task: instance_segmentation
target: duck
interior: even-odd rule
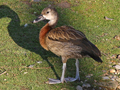
[[[44,8],[41,13],[37,18],[32,21],[32,23],[37,23],[41,21],[48,20],[48,21],[41,29],[39,35],[39,40],[40,44],[45,50],[50,51],[58,56],[60,56],[63,64],[62,67],[62,74],[60,79],[55,79],[49,78],[49,80],[45,83],[51,84],[55,84],[67,82],[73,82],[77,80],[80,80],[79,69],[79,61],[78,59],[86,57],[90,57],[96,61],[101,63],[103,62],[100,57],[101,57],[101,53],[99,49],[87,39],[84,33],[78,30],[77,30],[70,26],[65,26],[55,27],[58,21],[58,14],[57,10],[53,7],[51,6],[47,6],[49,7]],[[76,68],[76,74],[75,78],[71,77],[65,78],[66,65],[67,61],[71,58],[72,58],[76,60],[75,64]]]

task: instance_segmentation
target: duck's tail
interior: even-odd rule
[[[84,47],[82,51],[83,56],[84,55],[88,55],[96,61],[99,62],[103,63],[101,62],[103,62],[100,57],[101,55],[100,51],[99,50],[96,46],[86,39],[86,41],[85,39],[83,44],[82,42],[82,47]]]
[[[101,62],[103,62],[99,56],[98,55],[90,54],[89,52],[89,56],[95,60],[95,61],[103,63]]]

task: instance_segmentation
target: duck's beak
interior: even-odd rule
[[[42,14],[39,16],[39,17],[32,21],[34,22],[31,23],[37,23],[37,22],[45,20],[45,19]]]

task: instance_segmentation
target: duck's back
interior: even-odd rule
[[[46,36],[46,44],[49,50],[56,54],[56,55],[69,58],[81,58],[85,56],[89,56],[93,58],[94,59],[93,57],[95,56],[99,57],[97,56],[101,56],[100,52],[95,45],[94,45],[89,41],[87,39],[83,33],[79,31],[74,29],[73,27],[67,26],[63,26],[53,29],[50,31],[49,32]]]

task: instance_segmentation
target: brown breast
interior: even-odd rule
[[[46,35],[51,29],[51,28],[48,23],[41,29],[39,36],[39,40],[41,45],[44,49],[48,50],[48,48],[46,44]]]

